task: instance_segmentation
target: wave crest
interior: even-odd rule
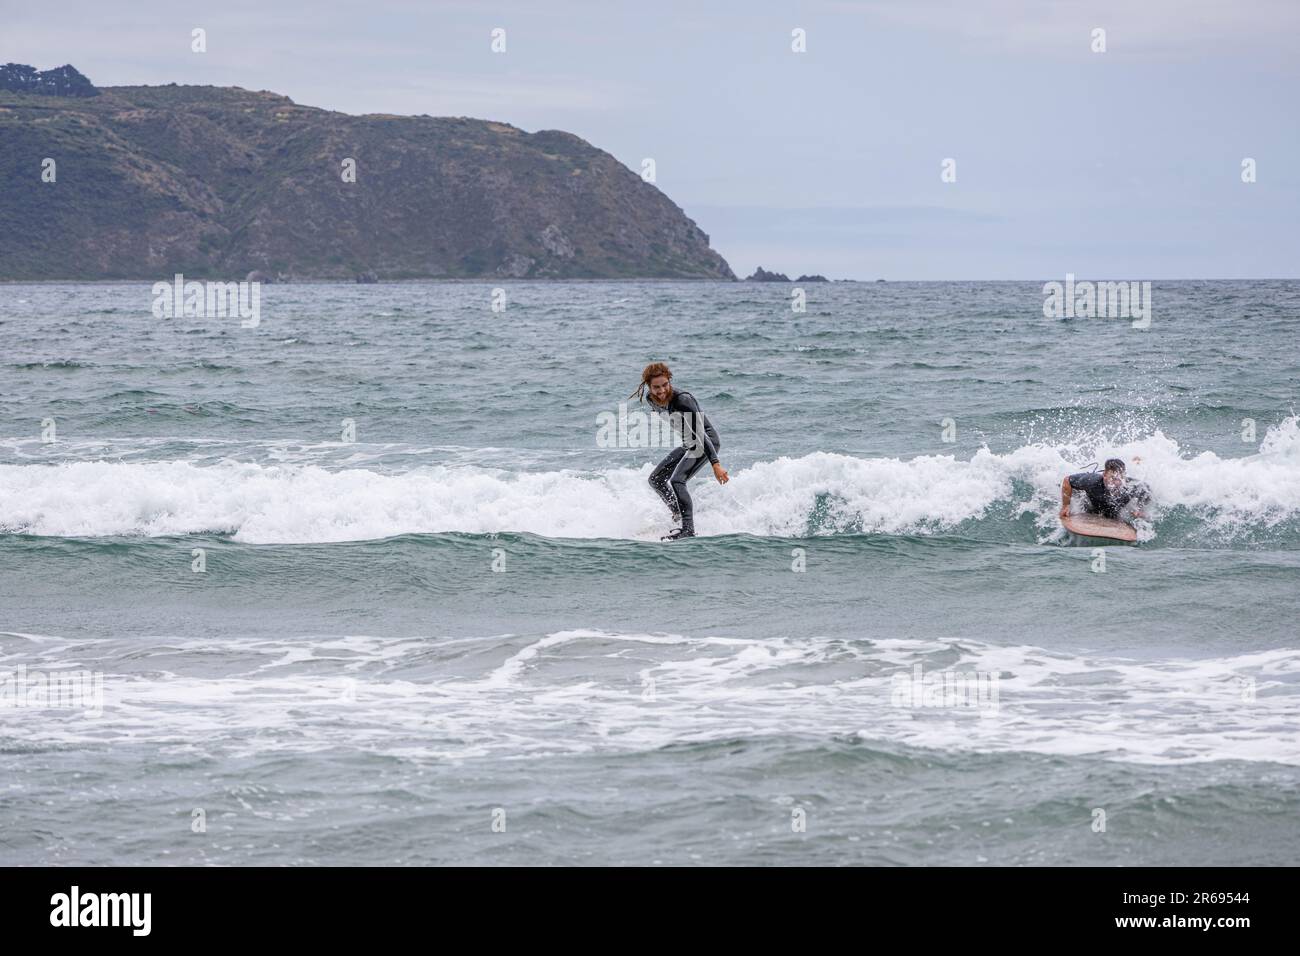
[[[228,534],[249,543],[304,543],[375,539],[413,533],[525,533],[564,538],[656,538],[669,521],[665,510],[646,484],[651,465],[595,471],[516,472],[464,465],[425,466],[392,475],[361,468],[333,470],[314,465],[273,465],[232,461],[215,463],[84,461],[60,465],[0,465],[0,528],[8,532],[63,537],[142,535]],[[1227,459],[1210,452],[1187,456],[1162,432],[1118,445],[1027,445],[1001,456],[985,448],[966,461],[944,454],[902,460],[823,453],[758,462],[735,473],[724,489],[704,472],[692,483],[699,533],[795,537],[838,533],[943,534],[980,521],[1019,521],[1028,516],[1044,532],[1053,533],[1061,478],[1085,461],[1115,455],[1130,461],[1130,474],[1153,487],[1158,533],[1162,515],[1227,536],[1295,522],[1300,510],[1300,430],[1294,416],[1269,430],[1256,455]]]

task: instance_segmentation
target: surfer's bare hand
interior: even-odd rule
[[[722,467],[720,463],[714,463],[712,467],[717,481],[721,484],[726,484],[729,480],[728,472]]]

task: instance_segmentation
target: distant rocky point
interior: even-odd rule
[[[744,281],[767,282],[789,282],[790,280],[785,274],[769,272],[759,266],[754,273]]]
[[[0,71],[0,279],[156,279],[182,273],[188,278],[229,279],[255,272],[284,281],[426,278],[665,278],[736,279],[726,261],[709,246],[709,237],[659,189],[610,155],[570,133],[552,129],[531,133],[507,124],[477,119],[377,114],[356,116],[298,105],[285,96],[236,88],[185,85],[105,87],[98,90],[70,65],[46,72],[11,63]]]
[[[745,281],[768,282],[790,282],[789,277],[783,273],[769,272],[760,267]],[[832,281],[821,275],[800,275],[794,282],[827,282]]]

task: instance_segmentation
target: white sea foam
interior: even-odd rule
[[[651,467],[520,472],[456,464],[417,467],[400,473],[293,463],[146,461],[120,462],[91,460],[51,465],[0,465],[0,530],[53,536],[166,535],[224,532],[249,543],[300,543],[374,539],[409,533],[460,532],[528,532],[551,537],[630,538],[667,522],[666,510],[645,484]],[[1205,452],[1189,456],[1162,433],[1116,445],[1027,445],[1001,456],[984,448],[966,461],[950,455],[921,456],[907,460],[822,453],[759,462],[734,471],[729,485],[717,486],[707,468],[691,483],[700,534],[740,533],[783,536],[845,531],[892,534],[941,532],[982,517],[998,502],[1035,515],[1045,532],[1054,533],[1061,478],[1087,460],[1115,455],[1131,461],[1130,474],[1151,484],[1158,512],[1183,507],[1217,530],[1274,525],[1300,514],[1300,431],[1294,416],[1269,430],[1258,453],[1236,458]]]
[[[363,637],[249,641],[31,640],[0,634],[0,673],[20,663],[30,669],[83,668],[105,673],[102,717],[22,708],[0,709],[0,738],[60,746],[146,745],[157,752],[238,756],[346,748],[420,760],[655,750],[673,744],[796,735],[818,740],[846,737],[953,752],[1030,752],[1148,763],[1236,760],[1300,764],[1300,650],[1274,649],[1206,659],[1136,659],[967,640],[780,638],[748,639],[572,630],[536,637],[437,639]],[[998,675],[997,711],[983,714],[962,708],[900,706],[894,688],[920,663],[928,670]]]

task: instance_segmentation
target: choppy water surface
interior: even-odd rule
[[[147,284],[0,285],[0,662],[0,863],[491,863],[1294,864],[1300,854],[1300,428],[1296,423],[1300,282],[1156,283],[1150,330],[1116,319],[1045,319],[1041,283],[810,284],[807,313],[791,313],[788,286],[715,283],[515,283],[495,314],[489,285],[449,283],[266,286],[256,329],[229,319],[154,319]],[[645,481],[664,448],[610,447],[597,432],[652,359],[667,361],[717,425],[730,484],[694,479],[699,539],[663,545],[669,518]],[[1153,488],[1156,508],[1137,545],[1105,548],[1061,534],[1055,514],[1063,475],[1113,455]],[[14,692],[71,670],[100,675],[101,707],[56,707]],[[945,674],[973,680],[926,699]]]

